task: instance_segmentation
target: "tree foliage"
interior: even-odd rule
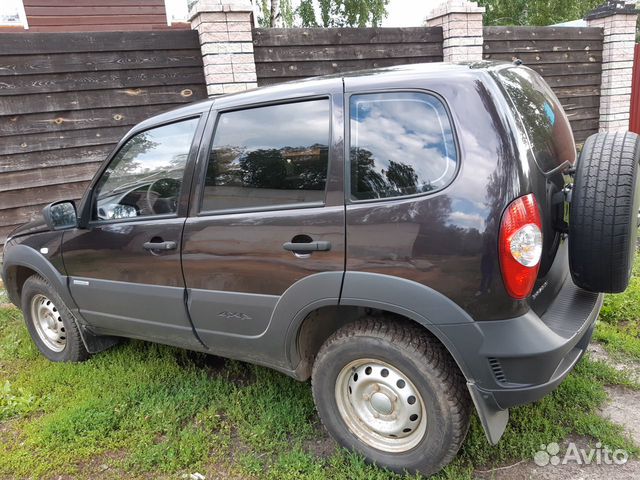
[[[584,15],[597,6],[603,3],[604,0],[478,0],[479,5],[486,7],[484,21],[485,25],[523,25],[544,26],[583,18]]]
[[[382,20],[386,17],[389,0],[257,0],[260,12],[259,19],[259,24],[264,27],[273,26],[291,27],[295,26],[308,27],[356,27],[379,26]],[[279,8],[272,7],[279,3]],[[272,17],[275,12],[276,18]]]

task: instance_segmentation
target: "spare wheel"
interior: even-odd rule
[[[624,291],[629,283],[636,247],[640,196],[638,192],[639,183],[638,166],[640,159],[640,136],[629,132],[600,132],[589,137],[585,143],[577,164],[569,217],[569,248],[570,268],[573,280],[578,286],[589,291],[614,293]]]

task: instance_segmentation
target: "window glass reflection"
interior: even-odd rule
[[[127,141],[114,157],[101,179],[96,190],[96,200],[93,216],[93,220],[103,220],[176,213],[179,196],[185,167],[198,120],[196,118],[155,128],[139,133]]]
[[[503,87],[511,100],[514,115],[521,120],[536,161],[541,169],[546,172],[556,167],[565,161],[574,163],[576,155],[572,131],[561,106],[559,102],[551,90],[540,76],[528,68],[517,67],[501,69],[498,73]]]
[[[376,94],[355,95],[350,98],[351,164],[351,196],[357,200],[393,197],[429,192],[443,188],[452,180],[456,170],[457,156],[452,128],[444,106],[435,96],[422,93],[400,92]]]
[[[327,175],[330,122],[330,109],[328,99],[262,107],[225,113],[220,116],[216,130],[206,177],[201,209],[205,211],[234,209],[255,208],[323,201]]]

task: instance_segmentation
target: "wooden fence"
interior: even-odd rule
[[[180,29],[190,29],[189,23],[178,23],[168,26],[164,0],[22,0],[29,25],[29,31],[33,32],[112,31],[134,31]],[[0,0],[1,3],[8,0]]]
[[[259,86],[314,76],[395,65],[429,62],[440,62],[443,58],[442,50],[443,38],[441,27],[425,28],[338,28],[254,29],[253,36],[257,77]]]
[[[598,131],[601,75],[602,69],[603,32],[601,28],[549,27],[484,27],[484,59],[513,61],[516,57],[542,75],[558,97],[570,119],[576,142],[581,143],[590,135]]]
[[[38,213],[45,204],[57,200],[79,198],[100,164],[127,130],[143,119],[177,105],[207,97],[199,43],[196,31],[185,30],[153,32],[49,33],[0,33],[0,208],[0,246],[11,230]]]
[[[640,134],[640,44],[636,44],[635,49],[633,74],[632,87],[631,107],[630,114],[630,131]]]

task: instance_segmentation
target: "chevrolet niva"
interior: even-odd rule
[[[454,458],[468,431],[471,412],[476,410],[489,442],[498,443],[507,425],[509,407],[536,401],[560,385],[587,349],[605,292],[620,292],[628,286],[637,236],[639,140],[633,133],[598,133],[586,139],[578,160],[571,127],[559,102],[540,76],[525,66],[480,62],[461,65],[433,64],[404,66],[311,79],[211,99],[150,118],[131,129],[105,161],[78,205],[64,200],[45,207],[42,218],[14,230],[4,248],[3,277],[11,300],[22,309],[29,332],[42,354],[53,361],[81,361],[128,336],[269,366],[302,381],[310,378],[319,416],[331,435],[342,445],[391,470],[434,474]]]

